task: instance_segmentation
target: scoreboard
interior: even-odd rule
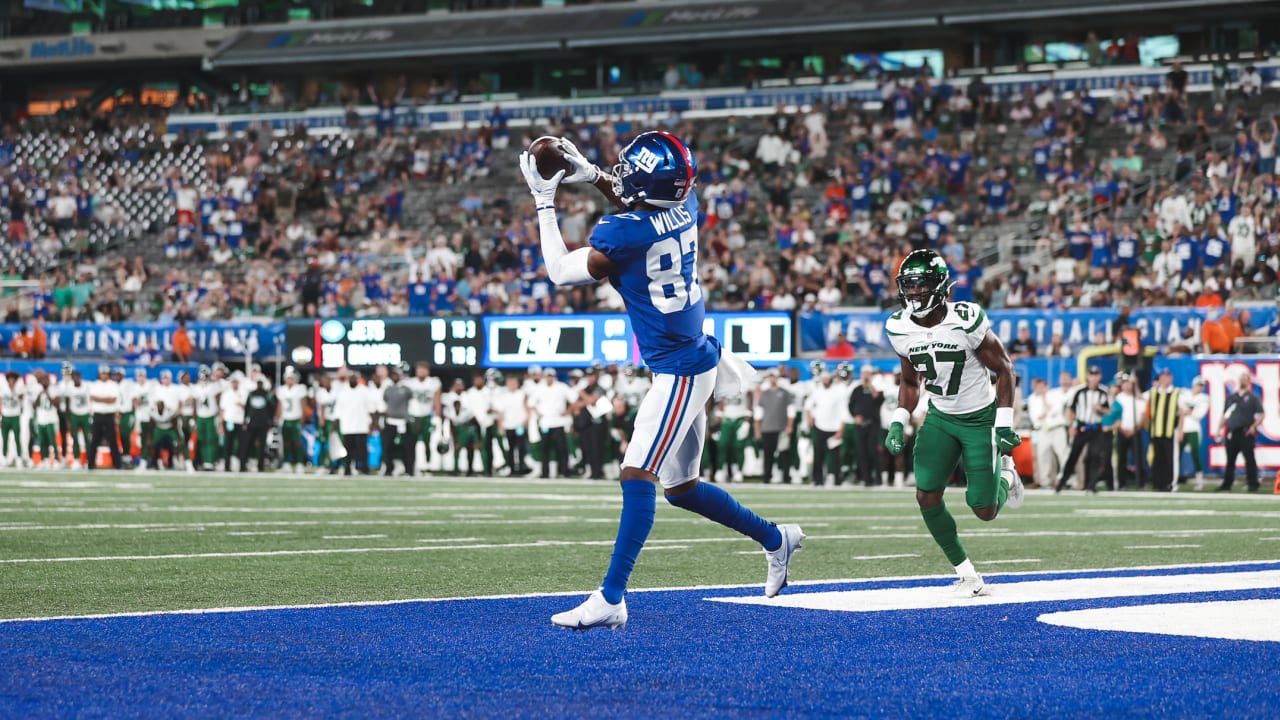
[[[465,368],[479,366],[483,344],[483,337],[477,318],[464,316],[443,318],[350,318],[289,321],[286,327],[286,355],[292,363],[300,368],[323,370],[335,370],[342,367],[361,368],[424,361],[441,368]]]
[[[425,361],[437,368],[454,371],[480,367],[520,369],[536,365],[557,368],[585,367],[594,362],[643,365],[628,315],[620,313],[596,314],[465,316],[394,318],[349,318],[290,320],[286,326],[286,357],[299,369],[334,370],[342,367],[361,368]],[[719,339],[724,347],[756,367],[769,367],[791,360],[793,347],[793,320],[787,312],[708,312],[704,321],[704,332]]]
[[[561,368],[583,367],[597,360],[608,364],[643,364],[629,319],[625,314],[586,314],[582,315],[486,316],[482,319],[485,338],[483,366],[500,368],[526,368],[532,365]],[[725,347],[753,365],[767,367],[789,361],[792,356],[792,317],[785,312],[708,312],[704,321],[704,332],[718,338]]]

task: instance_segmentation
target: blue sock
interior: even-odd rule
[[[652,527],[656,512],[656,488],[654,482],[647,480],[627,480],[620,483],[623,494],[623,506],[611,561],[602,585],[602,594],[609,603],[616,604],[621,601],[631,573]]]
[[[780,548],[782,540],[780,532],[774,523],[769,522],[743,506],[729,494],[715,485],[699,482],[691,491],[675,496],[668,495],[667,499],[670,504],[696,513],[732,529],[757,541],[767,550],[772,551]]]

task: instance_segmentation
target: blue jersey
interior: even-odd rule
[[[698,250],[697,235],[698,202],[695,194],[690,194],[682,206],[658,211],[629,211],[603,217],[590,236],[590,245],[613,261],[618,270],[608,279],[623,297],[641,355],[653,372],[685,376],[698,375],[715,367],[719,362],[721,347],[719,341],[703,332],[705,305],[696,267]]]

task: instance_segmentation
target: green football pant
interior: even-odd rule
[[[435,425],[433,416],[420,416],[412,419],[413,432],[408,441],[414,444],[419,440],[423,442],[425,450],[425,458],[428,463],[430,461],[433,450],[431,446],[431,436],[434,431]]]
[[[302,445],[301,420],[283,420],[281,428],[281,447],[283,462],[297,464],[305,464],[305,460]],[[389,450],[384,448],[384,454]]]
[[[858,446],[857,427],[854,423],[850,422],[844,425],[841,440],[841,445],[838,452],[841,473],[847,473],[852,480],[852,472],[858,456]]]
[[[72,414],[69,421],[68,425],[72,440],[72,446],[74,459],[78,461],[80,457],[91,437],[91,416]]]
[[[530,461],[530,464],[542,462],[543,444],[543,439],[546,435],[539,426],[538,442],[530,441],[527,448],[526,454]]]
[[[495,444],[502,453],[506,463],[510,468],[510,458],[508,449],[505,443],[505,438],[499,433],[496,424],[490,426],[482,431],[481,454],[483,463],[486,473],[492,475],[494,463],[493,454],[493,448]]]
[[[455,426],[454,467],[455,471],[460,469],[459,461],[461,453],[465,448],[468,458],[468,472],[475,472],[477,469],[475,465],[476,450],[481,438],[481,432],[479,426],[473,422]]]
[[[139,428],[139,434],[141,458],[145,461],[151,458],[152,439],[155,425],[153,421],[143,421],[138,424]]]
[[[220,455],[219,451],[218,418],[214,417],[197,417],[196,424],[196,431],[197,457],[203,465],[215,465]]]
[[[1201,434],[1198,432],[1187,432],[1183,434],[1183,439],[1178,451],[1179,455],[1184,451],[1189,449],[1194,466],[1195,471],[1198,475],[1203,473],[1203,469],[1201,457]]]
[[[914,460],[917,489],[924,492],[940,492],[945,490],[962,457],[967,480],[966,501],[971,508],[1002,507],[1007,496],[1008,488],[999,471],[1000,464],[994,429],[995,403],[984,409],[963,415],[949,415],[930,408],[919,430],[915,445]]]
[[[10,417],[6,416],[0,419],[0,438],[2,438],[3,457],[8,457],[10,450],[10,437],[12,437],[13,447],[15,455],[21,458],[23,454],[21,447],[21,416],[16,416]]]
[[[728,473],[731,466],[741,471],[746,443],[746,438],[739,438],[739,431],[746,419],[742,418],[724,418],[721,423],[719,439],[716,444],[718,467]]]
[[[164,449],[168,449],[170,453],[170,463],[180,453],[179,442],[180,438],[177,428],[167,428],[155,427],[152,434],[152,439],[151,448],[153,455],[152,460],[158,462],[159,456],[159,452]],[[152,467],[159,467],[154,462]]]
[[[123,451],[122,456],[127,459],[131,457],[132,447],[132,433],[136,423],[135,413],[131,412],[121,414],[118,427],[120,441]]]
[[[57,423],[36,425],[35,441],[40,448],[42,461],[48,461],[55,458],[57,447]]]
[[[331,420],[325,422],[322,429],[317,433],[321,436],[316,439],[320,444],[320,451],[318,457],[318,467],[327,468],[332,467],[333,463],[330,452],[330,444],[329,439],[332,433],[338,432],[336,422]]]

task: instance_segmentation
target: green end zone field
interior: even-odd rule
[[[597,586],[609,559],[621,499],[616,483],[495,479],[398,479],[271,475],[259,476],[13,471],[0,477],[0,619],[166,610],[588,591]],[[1280,555],[1280,498],[1269,494],[1051,494],[1031,490],[1023,509],[1006,511],[993,523],[981,523],[965,508],[962,489],[948,494],[964,542],[978,569],[987,574],[1277,559]],[[800,523],[809,537],[792,566],[792,582],[948,574],[952,571],[924,529],[911,491],[747,485],[729,487],[736,497],[771,520]],[[763,555],[749,539],[660,501],[656,525],[633,576],[632,588],[762,584],[766,573]]]

